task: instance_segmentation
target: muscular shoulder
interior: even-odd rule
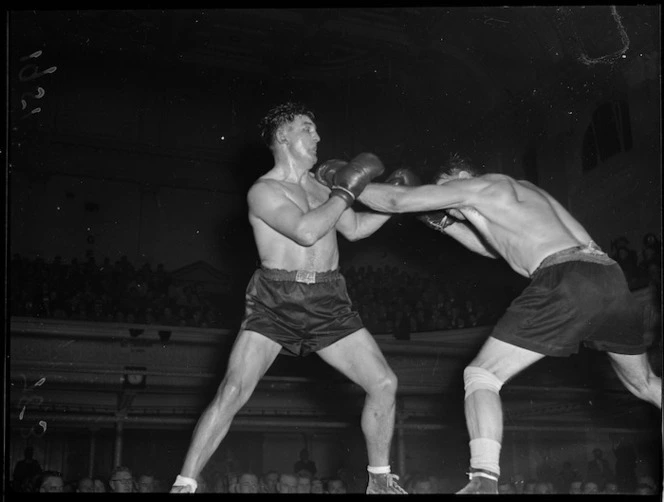
[[[269,178],[259,178],[250,188],[247,194],[247,199],[250,209],[263,206],[265,204],[269,201],[273,201],[286,196],[286,188],[284,187],[282,182]]]
[[[525,193],[533,190],[529,187],[521,184],[521,182],[509,176],[501,174],[490,173],[484,175],[462,180],[466,192],[465,199],[473,206],[480,206],[493,205],[497,203],[506,204],[519,201]]]

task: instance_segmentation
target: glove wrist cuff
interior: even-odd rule
[[[346,189],[342,187],[333,187],[331,190],[331,196],[336,196],[342,198],[346,203],[348,208],[352,205],[355,200],[355,196],[351,191]]]

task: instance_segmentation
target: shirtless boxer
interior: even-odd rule
[[[230,355],[227,370],[214,398],[198,421],[180,474],[171,489],[171,493],[193,493],[196,489],[196,479],[227,433],[233,418],[250,397],[259,381],[280,353],[295,356],[306,356],[314,352],[367,392],[361,419],[368,455],[368,484],[366,492],[370,494],[404,494],[389,466],[389,455],[394,426],[397,379],[372,336],[363,325],[358,313],[352,309],[344,278],[339,271],[338,232],[351,241],[368,237],[388,221],[390,215],[367,212],[356,212],[350,207],[361,190],[374,178],[382,174],[385,168],[375,155],[364,153],[347,162],[335,160],[324,163],[314,174],[310,172],[317,160],[316,149],[320,140],[312,113],[299,104],[287,103],[271,110],[261,122],[263,138],[274,155],[274,167],[255,182],[248,192],[249,221],[252,227],[261,265],[254,273],[247,287],[244,319]],[[387,182],[404,183],[392,175]]]
[[[358,199],[369,208],[387,213],[421,212],[419,217],[428,225],[454,238],[472,251],[488,257],[505,259],[515,272],[532,280],[520,296],[513,301],[477,355],[464,371],[465,412],[470,441],[470,481],[459,493],[497,493],[503,424],[502,408],[499,391],[506,381],[545,356],[567,356],[577,352],[581,342],[593,349],[607,352],[616,374],[631,393],[661,409],[661,379],[654,374],[646,358],[641,307],[630,293],[622,269],[600,249],[581,225],[565,208],[547,193],[533,184],[501,174],[478,175],[468,161],[458,156],[452,156],[449,163],[436,177],[433,184],[414,187],[395,186],[373,183],[367,186]]]

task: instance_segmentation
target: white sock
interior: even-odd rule
[[[374,474],[389,474],[391,473],[391,469],[389,465],[385,466],[381,466],[377,467],[369,466],[367,468],[368,472]]]
[[[470,450],[471,452],[470,467],[476,469],[481,469],[489,471],[499,475],[500,471],[499,462],[501,446],[501,442],[486,438],[478,438],[470,441]]]

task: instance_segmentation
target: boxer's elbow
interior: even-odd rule
[[[400,213],[405,211],[404,207],[404,197],[400,194],[395,194],[387,197],[384,201],[383,205],[379,210],[386,213]]]
[[[304,247],[310,247],[314,245],[320,238],[315,232],[303,230],[296,235],[294,239],[297,244]]]
[[[314,228],[309,225],[302,225],[297,228],[294,231],[289,237],[296,243],[301,246],[305,247],[309,247],[315,244],[321,237],[315,228]]]
[[[389,195],[386,199],[385,203],[386,207],[385,212],[392,213],[405,213],[422,211],[424,202],[426,199],[418,195],[414,188],[408,187],[397,187],[394,193]]]

